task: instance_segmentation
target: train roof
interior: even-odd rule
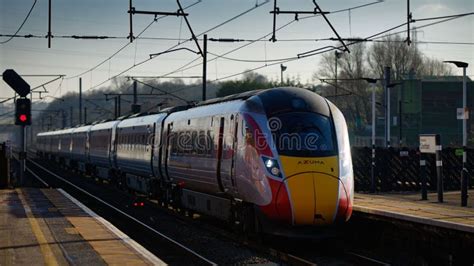
[[[262,105],[267,116],[271,116],[289,111],[315,112],[327,116],[331,115],[326,99],[315,93],[307,89],[292,87],[278,87],[269,89],[248,91],[246,92],[208,100],[197,104],[196,107],[204,106],[208,106],[216,104],[242,100],[243,101],[252,101],[253,97],[258,97]]]
[[[292,87],[279,87],[277,88],[267,89],[259,92],[254,96],[259,98],[262,103],[264,110],[268,117],[289,111],[312,112],[321,114],[326,116],[330,116],[330,110],[326,99],[319,95],[307,89]]]
[[[47,136],[54,135],[55,131],[49,131],[45,132],[41,132],[37,134],[38,137],[42,137]]]
[[[111,120],[113,121],[106,121],[101,123],[93,124],[91,128],[89,129],[92,131],[94,131],[108,129],[112,128],[115,124],[119,123],[121,121],[115,120]]]
[[[129,118],[123,120],[118,124],[118,128],[122,128],[135,126],[139,126],[152,124],[164,118],[168,114],[164,113],[159,113],[157,114],[148,115],[144,116],[141,116]]]
[[[214,104],[219,103],[232,101],[239,100],[244,100],[255,95],[265,90],[251,90],[253,91],[249,91],[241,93],[225,96],[226,97],[215,98],[197,103],[196,106],[201,106]]]
[[[89,129],[93,126],[91,125],[84,125],[79,127],[73,128],[74,129],[70,132],[73,133],[80,133],[89,131]]]

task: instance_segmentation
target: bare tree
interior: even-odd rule
[[[442,62],[434,58],[430,58],[425,56],[423,58],[423,64],[420,70],[419,76],[448,76],[453,74],[452,71],[451,65],[447,64],[445,64]]]
[[[391,75],[393,80],[401,80],[404,76],[411,72],[419,73],[423,65],[423,60],[422,55],[415,45],[408,46],[400,35],[390,35],[382,39],[382,42],[377,42],[372,45],[367,55],[367,60],[373,75],[379,77],[383,76],[384,67],[388,65],[391,69]]]
[[[343,112],[352,129],[365,123],[370,116],[370,106],[369,102],[370,96],[369,87],[367,83],[359,78],[367,76],[369,72],[367,64],[365,60],[367,51],[365,43],[359,43],[351,46],[351,53],[345,53],[337,60],[338,68],[337,76],[338,80],[337,85],[338,89],[337,102],[338,106]],[[326,86],[320,89],[320,93],[326,96],[332,101],[335,99],[334,94],[336,61],[334,53],[323,55],[320,64],[320,71],[312,76],[314,79],[319,78],[329,79],[332,86]]]

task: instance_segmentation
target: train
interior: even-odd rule
[[[168,108],[156,113],[135,114],[127,117],[64,129],[38,133],[36,147],[38,154],[68,167],[103,180],[136,194],[143,195],[179,209],[210,216],[239,224],[247,231],[281,232],[290,229],[338,224],[348,221],[352,212],[354,185],[350,145],[346,121],[340,110],[327,99],[307,89],[290,87],[279,87],[270,89],[251,91],[209,100],[190,105]]]

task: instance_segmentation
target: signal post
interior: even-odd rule
[[[23,186],[26,167],[25,163],[26,161],[26,136],[25,132],[26,130],[26,126],[31,125],[31,100],[25,97],[30,93],[30,85],[18,74],[12,69],[8,69],[3,72],[3,79],[10,87],[14,89],[16,93],[21,97],[16,99],[15,108],[15,125],[21,125],[21,145],[19,154],[20,168],[20,176],[18,181],[18,185]]]

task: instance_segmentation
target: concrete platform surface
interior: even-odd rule
[[[153,265],[165,263],[137,243],[61,189],[45,189],[24,188],[20,189],[0,190],[0,265],[97,265],[116,264],[139,265]]]
[[[420,193],[408,193],[370,194],[364,194],[356,193],[354,199],[354,211],[374,215],[433,226],[474,234],[474,209],[472,206],[472,198],[474,194],[474,190],[469,190],[470,195],[468,207],[460,207],[460,192],[444,192],[444,203],[437,203],[437,193],[428,193],[428,200],[422,201]]]

